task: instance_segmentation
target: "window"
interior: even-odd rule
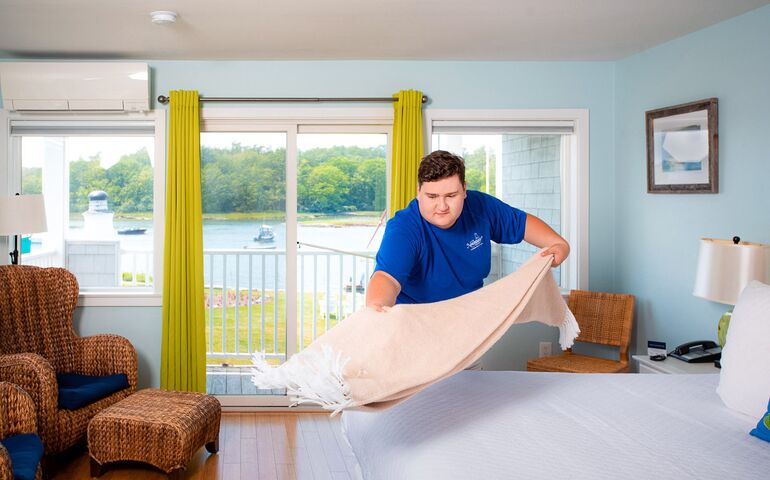
[[[461,155],[465,159],[467,188],[488,193],[543,220],[570,242],[572,252],[567,261],[553,271],[555,279],[563,290],[577,288],[587,277],[587,238],[583,238],[588,226],[578,219],[587,217],[587,147],[584,151],[577,147],[587,142],[587,116],[580,111],[536,111],[532,112],[498,111],[440,112],[432,111],[430,117],[432,150],[440,149]],[[534,246],[522,243],[517,245],[497,245],[493,247],[492,269],[488,281],[492,281],[515,270],[538,250]]]
[[[93,298],[91,302],[84,300],[84,304],[159,304],[159,266],[162,262],[162,213],[162,184],[165,165],[164,114],[156,115],[121,115],[118,121],[115,115],[94,116],[48,117],[40,115],[12,114],[9,123],[11,190],[26,194],[40,193],[44,196],[48,231],[23,238],[20,263],[42,266],[59,266],[67,268],[77,277],[82,295]]]

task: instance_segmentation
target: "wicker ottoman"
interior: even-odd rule
[[[136,461],[151,464],[168,474],[170,478],[180,478],[194,453],[203,445],[211,453],[217,453],[221,412],[221,405],[215,397],[201,393],[174,392],[155,389],[143,389],[98,413],[88,424],[88,448],[91,460],[91,475],[97,477],[102,474],[106,463],[125,461]]]

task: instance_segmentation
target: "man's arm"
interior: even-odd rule
[[[563,238],[544,222],[534,215],[527,214],[524,238],[525,241],[539,248],[545,248],[541,255],[545,256],[550,254],[554,255],[552,266],[555,267],[559,265],[566,259],[570,252],[570,247],[566,240]]]
[[[366,306],[374,308],[378,311],[383,311],[383,307],[391,307],[395,305],[396,299],[401,289],[399,282],[382,270],[378,270],[372,276],[368,285],[366,299]]]

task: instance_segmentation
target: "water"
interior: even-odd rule
[[[264,286],[266,290],[285,289],[286,281],[286,223],[277,221],[235,220],[204,220],[203,225],[204,252],[212,250],[230,250],[225,254],[204,255],[204,284],[219,287],[224,283],[231,288],[235,287],[237,275],[239,288],[249,288],[249,261],[251,261],[251,288],[258,291]],[[327,273],[333,291],[352,283],[365,284],[367,263],[371,275],[374,262],[361,257],[356,258],[355,279],[353,283],[353,256],[344,255],[342,269],[340,267],[340,254],[300,244],[299,249],[298,269],[304,263],[303,287],[306,292],[312,292],[315,284],[320,291],[326,286]],[[382,239],[384,226],[379,229],[367,249],[367,245],[375,231],[375,226],[352,226],[304,225],[300,224],[298,230],[298,242],[332,248],[336,250],[361,252],[368,251],[373,257]],[[145,228],[146,232],[140,235],[117,235],[123,251],[152,251],[154,232],[151,220],[131,219],[127,220],[115,220],[113,224],[116,230],[131,228]],[[253,240],[262,224],[271,226],[275,235],[275,242],[266,245]],[[84,222],[72,220],[71,229],[76,230],[82,228]],[[315,259],[313,255],[301,255],[309,252],[326,252]],[[362,217],[362,221],[376,222],[376,219]],[[41,244],[33,243],[33,253]],[[343,273],[340,283],[340,269]]]

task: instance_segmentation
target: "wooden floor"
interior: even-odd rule
[[[356,460],[342,435],[339,417],[330,418],[328,414],[300,413],[223,413],[220,433],[220,452],[210,456],[203,447],[197,451],[187,468],[185,479],[211,480],[216,479],[236,480],[241,479],[313,479],[356,480],[360,478],[356,472]],[[54,480],[90,479],[88,455],[84,447],[64,458],[59,459],[53,473]],[[160,480],[166,478],[160,471],[140,465],[117,465],[108,469],[101,479],[105,480],[132,479]]]

